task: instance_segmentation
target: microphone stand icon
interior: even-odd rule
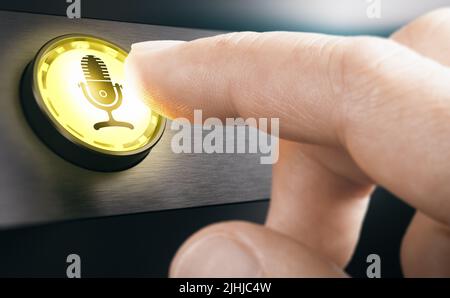
[[[103,60],[93,55],[86,55],[81,60],[81,66],[85,77],[86,83],[82,82],[79,83],[79,87],[81,87],[85,98],[93,105],[97,108],[104,110],[108,113],[109,119],[106,121],[99,122],[94,124],[94,129],[98,130],[105,127],[117,126],[131,129],[135,128],[131,123],[118,121],[113,118],[112,111],[118,108],[122,103],[123,98],[122,95],[122,86],[117,83],[113,84],[110,77],[109,72]]]

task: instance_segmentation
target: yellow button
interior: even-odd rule
[[[161,136],[165,125],[165,118],[154,112],[135,95],[133,90],[124,85],[124,63],[127,52],[115,44],[96,37],[81,35],[65,35],[50,41],[40,50],[25,72],[22,82],[22,100],[26,116],[34,130],[47,145],[65,159],[87,168],[104,171],[122,170],[131,166],[143,159]]]

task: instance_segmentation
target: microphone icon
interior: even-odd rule
[[[82,82],[79,83],[79,87],[81,87],[85,98],[93,105],[97,108],[104,110],[108,113],[109,119],[106,121],[99,122],[94,124],[94,129],[98,130],[105,127],[117,126],[131,129],[135,128],[131,123],[118,121],[113,118],[112,111],[118,108],[122,103],[123,98],[122,97],[121,85],[117,83],[113,84],[108,70],[103,60],[93,55],[86,55],[81,60],[81,65],[86,83]]]

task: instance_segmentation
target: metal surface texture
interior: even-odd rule
[[[269,198],[271,169],[270,165],[260,165],[259,154],[174,154],[170,148],[171,136],[176,132],[170,131],[170,122],[160,141],[143,162],[128,170],[115,173],[93,172],[76,166],[64,160],[51,151],[33,132],[26,120],[20,104],[20,82],[23,71],[42,45],[51,39],[60,35],[72,33],[90,34],[107,39],[129,50],[132,43],[145,40],[173,39],[186,40],[218,34],[210,31],[86,19],[74,20],[63,17],[0,11],[0,41],[2,52],[0,56],[0,212],[0,229],[11,227],[64,220],[172,209],[258,200]]]

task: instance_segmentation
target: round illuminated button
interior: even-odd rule
[[[136,96],[124,83],[124,63],[127,52],[115,44],[95,37],[82,35],[65,35],[46,43],[25,71],[22,83],[22,102],[26,116],[32,128],[51,149],[67,160],[86,168],[103,171],[121,170],[133,166],[144,158],[162,135],[165,125],[165,118],[153,111]]]

